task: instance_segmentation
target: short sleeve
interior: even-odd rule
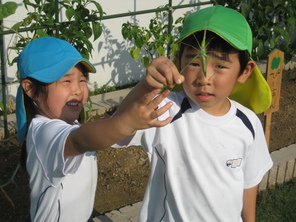
[[[255,136],[254,141],[250,148],[249,149],[245,163],[243,168],[244,172],[244,182],[245,180],[244,187],[246,189],[251,188],[259,184],[261,181],[266,172],[271,168],[273,164],[268,148],[263,130],[262,126],[258,118],[257,118],[255,126]]]
[[[54,179],[62,177],[66,175],[75,173],[79,166],[82,160],[84,155],[70,157],[64,160],[64,148],[66,140],[69,134],[75,129],[79,128],[79,124],[73,125],[68,124],[61,120],[57,120],[40,121],[36,121],[31,123],[28,133],[27,140],[27,144],[28,156],[32,156],[32,157],[37,159],[43,170],[48,179],[53,182]]]

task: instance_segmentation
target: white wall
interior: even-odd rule
[[[151,18],[155,16],[155,13],[149,13],[149,14],[125,17],[114,19],[103,20],[102,22],[104,30],[100,38],[93,43],[94,50],[90,60],[95,66],[98,73],[90,75],[90,88],[92,89],[95,82],[97,83],[98,87],[105,85],[115,85],[119,86],[127,84],[132,80],[139,80],[146,73],[140,61],[134,61],[129,54],[131,44],[123,39],[121,32],[122,23],[128,22],[138,21],[140,26],[147,26]],[[168,4],[169,0],[152,0],[148,1],[144,0],[115,0],[109,1],[97,0],[101,5],[106,15],[112,15],[122,13],[131,12],[156,8]],[[23,0],[14,0],[19,6],[15,14],[9,17],[4,20],[4,25],[10,27],[14,24],[20,21],[26,16],[27,12],[21,1]],[[174,10],[173,15],[174,19],[181,17],[184,13],[188,13],[196,10],[199,8],[195,7]],[[11,67],[7,67],[7,77],[6,81],[12,81],[16,80],[16,66]],[[191,3],[203,2],[207,0],[172,0],[173,6],[189,4]],[[7,97],[15,98],[18,83],[13,84],[8,84]],[[15,40],[15,35],[4,35],[4,41],[5,47],[8,48]],[[11,60],[16,55],[14,51],[7,51]],[[11,0],[6,0],[1,2],[4,3]],[[26,35],[26,33],[21,34]]]

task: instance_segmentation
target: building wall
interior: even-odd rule
[[[113,86],[113,85],[120,86],[128,84],[132,81],[136,81],[141,79],[145,73],[145,70],[140,61],[134,61],[129,54],[131,47],[131,43],[123,39],[121,32],[122,24],[128,21],[131,22],[136,22],[141,26],[147,26],[151,18],[155,17],[155,13],[143,14],[145,15],[130,16],[113,19],[102,20],[103,32],[99,39],[92,43],[94,50],[90,59],[97,69],[97,74],[90,74],[90,88],[93,89],[95,84],[99,87],[104,85]],[[169,0],[153,0],[149,1],[141,0],[115,0],[109,1],[97,0],[101,5],[106,15],[110,15],[152,9],[168,4]],[[4,25],[9,27],[26,17],[27,11],[23,5],[22,0],[14,0],[19,6],[15,14],[9,17],[4,20]],[[201,7],[193,7],[174,10],[173,14],[174,20],[180,17],[185,13],[189,13],[196,10]],[[11,82],[17,80],[16,75],[16,65],[11,67],[7,66],[7,74],[6,81]],[[7,98],[15,98],[18,83],[14,83],[7,86]],[[173,7],[174,6],[207,1],[205,0],[172,0]],[[12,45],[16,40],[16,35],[4,35],[4,44],[6,48]],[[13,59],[16,55],[15,51],[9,50],[7,52],[9,58]],[[28,35],[31,33],[22,33],[22,35]],[[4,3],[12,0],[6,0],[1,2]],[[61,20],[63,20],[63,14],[61,14]],[[0,102],[2,99],[0,95]]]

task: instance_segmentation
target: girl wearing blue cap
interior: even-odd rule
[[[147,86],[159,88],[166,86],[171,87],[183,80],[178,71],[184,75],[183,90],[179,92],[173,92],[161,103],[159,107],[173,101],[173,107],[157,119],[161,120],[172,118],[171,123],[163,127],[140,130],[128,140],[121,141],[117,146],[142,145],[149,156],[151,169],[150,177],[141,209],[138,221],[173,221],[232,222],[254,222],[257,190],[257,186],[266,172],[271,168],[272,164],[261,123],[254,113],[262,112],[270,106],[271,100],[271,93],[267,83],[255,63],[250,58],[252,47],[252,36],[250,28],[244,17],[237,11],[219,6],[214,6],[197,11],[190,15],[185,22],[179,39],[180,49],[176,54],[177,68],[165,57],[156,58],[148,68],[146,76],[125,99],[115,115],[124,111],[125,104],[130,104],[138,96],[150,90]],[[162,64],[164,72],[159,72],[157,64]],[[150,84],[151,79],[159,83]]]
[[[30,221],[48,221],[79,222],[92,221],[91,216],[94,200],[97,181],[97,167],[95,150],[106,148],[125,137],[133,134],[136,130],[154,126],[158,127],[166,125],[170,120],[158,121],[156,118],[170,108],[171,103],[161,109],[156,109],[157,105],[170,93],[167,91],[156,97],[160,90],[153,90],[135,103],[120,115],[110,119],[80,125],[77,119],[88,97],[88,72],[96,72],[95,68],[88,60],[84,59],[74,47],[66,41],[51,37],[45,37],[34,40],[27,45],[21,53],[18,60],[18,65],[21,81],[16,100],[17,109],[18,139],[23,142],[24,153],[26,154],[26,168],[30,177],[31,200],[30,213]]]

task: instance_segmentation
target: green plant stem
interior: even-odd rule
[[[20,35],[20,31],[19,33],[18,30],[13,29],[9,27],[5,26],[2,25],[2,27],[11,31],[18,35],[23,39],[27,38],[25,37],[21,34]]]
[[[16,138],[17,134],[14,135],[8,138],[1,140],[0,139],[0,143],[4,142],[8,142],[10,140],[14,138]]]

